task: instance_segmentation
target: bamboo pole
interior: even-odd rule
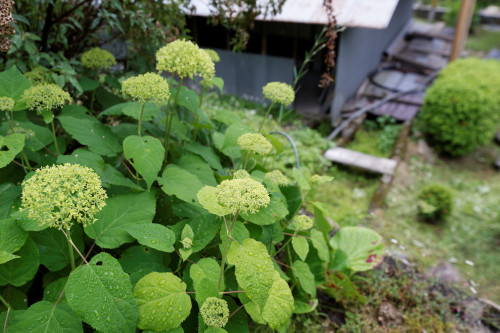
[[[456,59],[460,54],[463,49],[466,40],[468,36],[468,32],[470,28],[476,0],[462,0],[460,10],[455,29],[455,34],[452,49],[449,60],[450,62]]]

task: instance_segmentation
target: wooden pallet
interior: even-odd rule
[[[396,160],[378,157],[339,147],[335,147],[326,151],[324,155],[327,159],[337,163],[360,168],[373,172],[391,176],[394,174],[397,164]]]

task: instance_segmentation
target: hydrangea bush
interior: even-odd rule
[[[237,114],[227,111],[208,115],[203,108],[201,95],[182,85],[182,81],[199,77],[217,82],[212,63],[217,59],[191,42],[180,40],[167,45],[157,52],[157,73],[147,73],[112,82],[116,88],[106,90],[98,85],[86,91],[96,92],[99,103],[92,111],[93,101],[77,95],[73,105],[71,96],[56,85],[35,85],[15,68],[0,74],[0,86],[12,86],[18,89],[0,92],[0,107],[12,116],[0,122],[0,166],[1,170],[0,235],[0,280],[3,324],[7,332],[53,332],[93,330],[101,332],[249,332],[257,325],[266,325],[275,331],[285,332],[292,318],[313,311],[318,303],[317,290],[321,289],[337,298],[343,295],[332,288],[332,276],[341,275],[346,282],[356,272],[373,268],[383,259],[382,239],[375,232],[362,228],[343,228],[332,238],[327,209],[321,203],[309,200],[308,194],[319,183],[332,180],[295,169],[288,172],[273,165],[284,148],[274,135],[249,129]],[[273,102],[288,105],[294,100],[292,87],[274,83],[264,90]],[[113,63],[108,56],[95,56],[100,50],[83,56],[87,67],[106,69]],[[83,86],[88,78],[81,76]],[[45,120],[52,130],[43,126]],[[32,294],[35,289],[44,292]]]

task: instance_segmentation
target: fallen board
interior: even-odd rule
[[[339,147],[328,149],[324,154],[325,158],[334,162],[350,166],[354,166],[374,172],[393,176],[398,161],[390,159],[377,157],[370,155],[347,149]]]

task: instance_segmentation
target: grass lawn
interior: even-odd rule
[[[500,48],[500,30],[495,31],[486,29],[484,28],[480,28],[479,31],[473,34],[470,34],[466,42],[466,49],[474,51],[481,51],[487,53],[493,48]]]

